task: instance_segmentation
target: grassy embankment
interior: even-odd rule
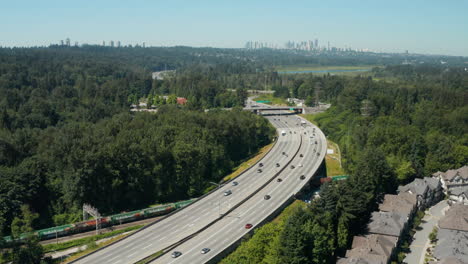
[[[327,154],[325,158],[327,171],[327,177],[331,177],[339,175],[344,175],[345,173],[341,165],[341,153],[338,144],[328,139],[327,138],[327,143],[328,147],[326,148],[333,150],[333,154]],[[312,123],[316,125],[317,125],[317,123],[314,119],[314,114],[307,114],[303,115],[300,115],[305,118]]]
[[[219,263],[224,264],[232,263],[239,259],[248,260],[252,256],[259,254],[266,254],[264,250],[269,248],[273,246],[279,239],[280,234],[287,219],[297,207],[305,207],[306,203],[300,200],[296,200],[290,205],[284,209],[282,213],[270,222],[255,230],[253,235],[251,237],[248,235],[244,238],[239,247]]]
[[[223,181],[227,181],[238,176],[240,174],[258,161],[265,156],[268,151],[273,147],[273,143],[270,143],[259,150],[259,152],[254,156],[240,164],[238,167],[236,167],[232,173],[223,178]]]
[[[287,106],[288,104],[288,103],[285,98],[274,97],[273,94],[262,94],[255,98],[254,101],[271,101],[271,103],[269,104],[276,105]]]
[[[121,234],[123,235],[118,235],[104,242],[97,244],[96,245],[96,240],[91,240],[84,244],[85,245],[87,245],[87,249],[84,250],[74,254],[70,257],[66,259],[62,262],[60,263],[70,263],[70,262],[90,253],[100,248],[104,247],[121,239],[131,234]],[[140,225],[141,226],[137,226],[126,228],[129,229],[135,229],[143,227]],[[118,230],[115,232],[125,230],[127,229],[123,229],[122,230]],[[107,234],[102,234],[104,235],[111,234],[109,233],[105,233]],[[119,232],[119,234],[123,233],[124,232]],[[86,239],[90,239],[88,238],[83,238]],[[82,245],[79,246],[83,246],[83,244]]]

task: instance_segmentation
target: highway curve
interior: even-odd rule
[[[262,173],[257,172],[258,166],[254,166],[234,180],[239,184],[233,187],[231,183],[225,185],[182,210],[172,214],[124,239],[102,249],[81,258],[72,263],[134,263],[154,253],[167,248],[193,235],[220,218],[225,213],[238,205],[247,197],[255,193],[259,188],[270,180],[284,165],[290,161],[299,148],[301,139],[298,133],[297,120],[295,121],[289,117],[281,117],[267,117],[281,134],[282,129],[288,132],[285,136],[279,136],[275,145],[272,149],[260,162],[269,165],[262,167]],[[232,194],[226,197],[222,194],[227,190],[231,190]],[[280,167],[272,166],[276,163],[280,163]],[[274,198],[270,202],[275,203]]]

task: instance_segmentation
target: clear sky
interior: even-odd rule
[[[276,43],[282,45],[289,40],[298,41],[318,39],[321,45],[330,40],[331,46],[361,48],[366,48],[376,51],[424,53],[468,56],[468,0],[310,0],[306,1],[294,0],[258,0],[214,0],[210,1],[200,0],[92,0],[0,0],[0,46],[25,46],[48,45],[69,37],[72,42],[99,44],[103,41],[119,40],[125,45],[146,42],[147,46],[169,46],[178,45],[224,47],[242,48],[247,40]]]

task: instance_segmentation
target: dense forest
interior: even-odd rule
[[[320,193],[321,197],[305,208],[298,207],[291,213],[282,226],[259,231],[254,237],[255,241],[262,240],[265,244],[259,245],[247,242],[238,251],[225,259],[225,263],[335,263],[336,256],[342,256],[351,243],[353,236],[364,232],[371,212],[377,209],[377,205],[386,193],[395,193],[397,186],[411,181],[416,177],[430,176],[432,173],[460,167],[468,163],[468,75],[464,68],[451,68],[436,66],[413,66],[404,65],[374,69],[377,81],[370,77],[311,76],[297,75],[289,82],[289,86],[280,86],[275,90],[277,96],[296,96],[304,99],[318,95],[321,101],[330,102],[333,106],[327,111],[312,117],[328,137],[340,145],[343,153],[343,165],[351,177],[346,181],[330,183],[322,186]]]
[[[231,111],[201,111],[207,108],[222,106],[219,102],[229,102],[230,106],[242,106],[246,94],[242,92],[229,92],[201,74],[194,76],[182,73],[171,80],[152,80],[149,72],[132,60],[127,64],[119,62],[120,57],[97,52],[75,49],[50,48],[46,49],[0,49],[0,157],[0,221],[3,234],[10,234],[10,225],[15,217],[21,215],[21,205],[28,205],[31,212],[40,213],[32,227],[38,228],[80,220],[80,207],[85,202],[95,205],[104,214],[139,208],[154,203],[173,201],[199,196],[208,186],[208,181],[218,181],[227,174],[243,159],[253,154],[261,147],[270,142],[274,131],[266,120],[238,109]],[[189,97],[189,103],[184,107],[169,104],[160,106],[156,115],[145,113],[129,113],[130,103],[128,99],[133,95],[146,96],[152,92],[156,94],[175,94]],[[192,94],[184,92],[192,88],[192,82],[196,88]],[[163,91],[158,87],[169,87]]]
[[[329,111],[313,117],[328,137],[340,144],[344,155],[343,166],[352,176],[348,181],[338,184],[323,185],[322,198],[305,209],[296,209],[277,232],[280,239],[266,251],[256,255],[258,263],[330,263],[347,248],[353,235],[361,232],[367,217],[383,194],[394,192],[397,185],[436,171],[465,165],[468,160],[467,116],[468,76],[464,67],[447,67],[439,64],[439,56],[394,55],[366,53],[318,54],[268,50],[219,49],[182,47],[162,48],[124,47],[115,48],[84,45],[80,47],[53,46],[46,48],[0,48],[0,192],[0,233],[17,235],[31,229],[80,220],[80,206],[85,202],[93,204],[104,214],[134,209],[156,203],[185,199],[203,194],[209,186],[208,181],[218,181],[242,161],[271,140],[274,130],[265,119],[240,110],[250,89],[273,89],[278,97],[295,97],[305,99],[308,104],[315,102],[316,97],[333,105]],[[388,65],[373,69],[372,77],[285,75],[274,72],[277,65]],[[34,240],[28,240],[26,250],[15,248],[16,263],[38,263],[31,260],[42,252]],[[158,108],[157,114],[128,112],[131,105],[143,100]],[[162,80],[153,80],[150,73],[167,69],[176,71]],[[443,58],[453,65],[463,64],[463,57]],[[420,66],[398,65],[404,60],[419,61]],[[188,98],[186,106],[176,105],[176,96]],[[232,111],[216,110],[233,107]],[[242,259],[232,263],[245,263]]]

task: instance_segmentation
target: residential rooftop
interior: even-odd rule
[[[438,239],[437,244],[432,255],[436,258],[440,260],[448,259],[447,261],[451,259],[455,258],[461,261],[461,263],[468,263],[468,232],[455,230],[443,229],[439,229],[437,237]],[[447,262],[449,263],[457,263],[455,262]]]
[[[367,260],[379,261],[386,264],[391,256],[393,250],[397,244],[398,238],[394,236],[381,235],[373,234],[363,236],[355,236],[353,239],[352,248],[346,252],[346,257],[351,259],[353,258]]]
[[[408,193],[409,192],[404,192],[397,195],[385,194],[383,202],[379,206],[379,210],[385,212],[396,212],[408,216],[412,213],[417,203],[417,198],[416,194]]]
[[[458,230],[468,232],[468,205],[459,204],[455,204],[450,207],[450,208],[445,214],[445,216],[440,219],[438,223],[438,225],[441,229],[445,229]]]
[[[368,229],[369,233],[387,235],[399,237],[401,233],[404,228],[407,221],[408,221],[408,217],[399,213],[393,212],[372,212],[371,219],[368,225]]]

